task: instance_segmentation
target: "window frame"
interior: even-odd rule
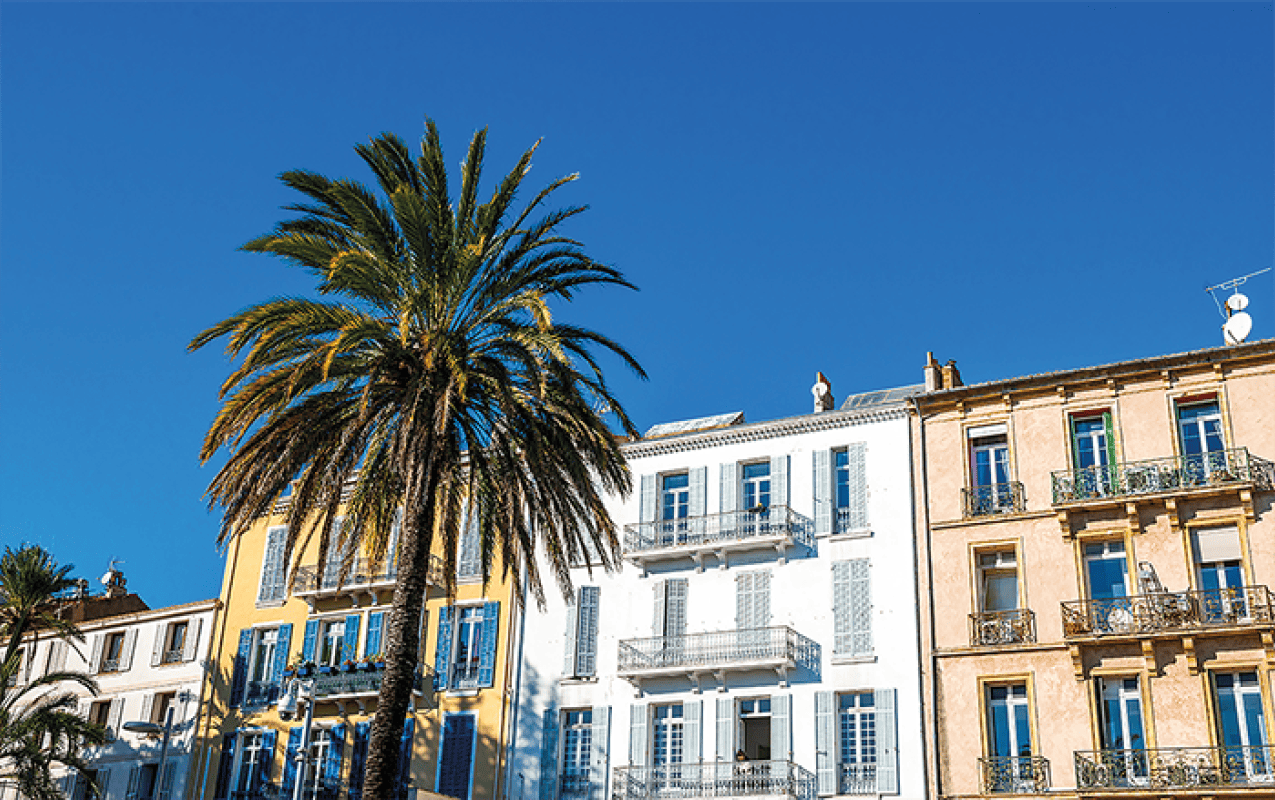
[[[1019,541],[1010,542],[981,543],[971,547],[971,566],[973,585],[971,594],[974,612],[982,614],[999,613],[1029,608],[1025,597],[1025,581]],[[1002,556],[1007,554],[1013,559],[1012,569],[1015,581],[1015,593],[1017,604],[1014,609],[989,609],[987,603],[987,576],[992,573],[1008,574],[1011,568],[1000,563],[999,558],[996,564],[989,566],[983,565],[983,560],[989,556]]]
[[[245,796],[250,795],[250,789],[240,788],[244,786],[252,787],[257,776],[261,772],[263,759],[261,754],[265,752],[266,729],[242,729],[237,732],[233,766],[227,786],[227,797],[236,795]],[[249,753],[254,753],[254,758],[249,764],[247,757]],[[245,776],[244,770],[246,762],[250,768]],[[251,739],[255,747],[248,747]]]
[[[773,494],[771,460],[740,461],[738,465],[739,477],[739,509],[746,513],[765,513],[771,507],[771,499]],[[755,494],[756,503],[750,506],[748,500],[750,486]],[[749,475],[749,471],[758,468],[764,468],[764,474]],[[765,503],[760,500],[764,495]],[[764,482],[764,492],[762,487]]]
[[[686,763],[684,759],[686,752],[686,705],[681,701],[665,703],[656,703],[649,706],[650,733],[649,740],[648,764],[653,768],[666,767],[675,767]],[[668,760],[662,763],[657,763],[656,758],[660,751],[657,742],[661,730],[667,731],[667,736],[670,737],[666,748]],[[660,712],[664,709],[668,710],[667,722],[661,723],[662,718]],[[671,757],[676,753],[676,761]]]
[[[466,691],[481,689],[480,681],[485,613],[485,603],[459,604],[454,606],[453,628],[448,661],[448,688],[455,691]],[[476,620],[470,620],[472,635],[468,646],[472,647],[472,656],[465,663],[472,665],[472,669],[466,671],[463,678],[460,668],[461,644],[461,628],[467,623],[462,620],[466,614],[471,612],[476,616]]]
[[[186,640],[190,633],[190,620],[178,620],[170,622],[165,626],[164,634],[164,646],[161,654],[160,665],[179,663],[183,660],[186,645]],[[180,630],[181,636],[180,642],[177,639],[177,634]]]
[[[837,781],[839,793],[844,789],[846,766],[870,766],[858,780],[863,782],[855,786],[876,786],[878,766],[881,760],[880,732],[878,728],[877,711],[875,700],[876,692],[872,689],[838,691],[834,693],[836,721],[836,757]],[[855,723],[850,726],[855,731],[856,755],[860,760],[852,762],[847,759],[847,717],[852,717]],[[870,725],[871,745],[865,742],[864,723]],[[845,702],[851,698],[856,698],[857,702],[849,707]],[[870,702],[866,705],[861,703],[865,699]]]

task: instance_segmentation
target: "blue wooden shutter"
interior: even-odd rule
[[[689,486],[688,499],[688,517],[702,517],[707,514],[707,500],[706,496],[708,467],[699,467],[688,470],[688,482]]]
[[[896,700],[895,689],[875,689],[874,697],[878,755],[877,766],[877,791],[883,793],[895,793],[899,792],[898,781],[898,752],[897,743]]]
[[[849,562],[850,568],[851,631],[852,641],[852,653],[859,656],[873,654],[872,623],[872,609],[868,559],[854,559]]]
[[[596,706],[592,710],[590,773],[590,792],[592,800],[599,800],[608,796],[605,791],[609,756],[610,722],[610,706]]]
[[[238,707],[242,704],[247,680],[248,661],[250,657],[254,633],[251,628],[245,628],[240,631],[239,643],[237,653],[235,657],[231,684],[230,707]]]
[[[491,687],[494,682],[494,677],[500,605],[499,601],[493,601],[483,604],[483,621],[480,646],[480,658],[478,684],[482,687]]]
[[[223,800],[227,797],[229,790],[229,785],[233,768],[234,756],[237,733],[228,733],[223,736],[221,753],[218,765],[214,794],[214,800]]]
[[[308,620],[305,625],[303,636],[302,656],[301,657],[303,663],[308,662],[313,662],[315,657],[316,642],[319,624],[318,620]]]
[[[849,529],[853,531],[866,531],[870,529],[868,506],[866,463],[866,443],[859,442],[847,446],[849,497]]]
[[[285,751],[285,760],[280,792],[281,796],[287,798],[292,797],[294,788],[297,778],[297,756],[300,746],[302,731],[300,726],[289,728],[289,736]]]
[[[436,679],[440,688],[448,687],[448,669],[451,656],[452,646],[453,619],[455,609],[451,606],[443,606],[439,612],[438,631],[437,635],[435,665]]]
[[[834,527],[833,523],[835,506],[834,477],[832,451],[826,449],[814,451],[813,468],[813,490],[815,535],[832,534]]]
[[[323,771],[323,786],[329,792],[328,797],[337,797],[341,783],[341,772],[346,726],[342,724],[338,724],[329,729],[329,747],[326,762],[322,767]]]
[[[396,795],[397,800],[404,800],[408,797],[411,772],[411,765],[413,754],[413,742],[415,723],[414,717],[410,715],[405,719],[401,737],[398,769],[399,777]]]
[[[382,630],[385,612],[372,612],[368,618],[368,625],[364,648],[364,653],[365,657],[374,656],[381,653]]]
[[[820,691],[815,693],[816,719],[816,764],[817,790],[819,795],[833,795],[838,793],[837,766],[839,762],[835,694],[830,691]]]
[[[291,623],[286,623],[279,626],[277,633],[274,662],[271,668],[271,686],[268,700],[272,703],[277,702],[281,690],[284,672],[286,671],[290,648],[291,634],[293,627]]]
[[[683,759],[684,763],[700,763],[702,756],[702,731],[701,726],[703,700],[696,699],[683,702],[683,730],[684,734]]]
[[[461,800],[468,800],[470,791],[470,782],[475,716],[468,714],[451,714],[446,717],[443,727],[443,740],[439,766],[438,793]]]
[[[595,586],[585,586],[580,589],[578,641],[576,649],[576,676],[589,677],[596,675],[597,646],[600,600],[600,588]]]
[[[737,464],[733,462],[720,464],[720,492],[719,496],[720,512],[727,513],[738,510],[739,479]]]
[[[361,614],[351,614],[346,616],[341,659],[352,661],[357,658]]]
[[[647,755],[647,718],[649,711],[649,706],[635,704],[630,706],[630,739],[629,756],[630,766],[645,766]]]
[[[273,730],[266,730],[262,736],[262,747],[258,755],[259,765],[255,775],[254,785],[249,789],[259,797],[263,795],[264,788],[268,782],[270,769],[272,764],[277,737],[277,732]]]
[[[771,695],[771,705],[770,756],[772,760],[785,761],[792,761],[791,718],[791,695]]]
[[[353,739],[351,751],[351,768],[349,780],[348,800],[362,800],[370,724],[369,722],[355,723],[353,730]]]
[[[639,522],[651,522],[657,519],[659,512],[659,508],[657,500],[657,476],[649,474],[640,476]]]
[[[771,457],[770,462],[770,482],[771,486],[770,499],[770,506],[789,506],[789,484],[788,471],[789,456],[785,454]]]
[[[542,724],[542,744],[540,764],[540,800],[556,800],[558,793],[558,773],[557,766],[558,744],[558,710],[551,705],[544,713]]]

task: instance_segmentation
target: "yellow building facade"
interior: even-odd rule
[[[1275,576],[1275,341],[1266,341],[968,386],[947,381],[932,360],[930,391],[914,399],[914,434],[920,446],[917,540],[924,603],[925,691],[932,795],[945,798],[1040,796],[1072,798],[1229,798],[1275,796],[1275,606],[1270,588]]]
[[[393,539],[388,558],[377,561],[359,555],[342,579],[338,552],[330,563],[319,563],[317,541],[310,543],[293,572],[283,558],[285,498],[275,512],[235,538],[229,547],[221,597],[224,609],[213,632],[213,660],[209,675],[212,700],[200,718],[202,797],[218,800],[250,800],[294,797],[305,701],[289,719],[280,718],[279,702],[295,679],[302,698],[312,694],[315,703],[310,746],[311,763],[301,796],[307,800],[362,800],[362,775],[380,684],[380,654],[396,577]],[[517,661],[508,655],[516,641],[519,615],[512,582],[481,583],[476,529],[462,539],[456,595],[449,600],[444,593],[440,559],[435,555],[422,620],[418,682],[402,735],[402,770],[396,800],[409,800],[424,792],[440,792],[457,798],[495,798],[501,794],[510,693]]]

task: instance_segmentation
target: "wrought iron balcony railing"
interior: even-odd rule
[[[979,762],[983,793],[1038,793],[1048,791],[1050,787],[1049,768],[1049,761],[1041,756],[980,757]]]
[[[1113,635],[1133,635],[1163,632],[1252,625],[1268,625],[1275,621],[1275,597],[1265,585],[1211,590],[1157,593],[1110,599],[1066,601],[1062,603],[1064,637],[1079,637]]]
[[[971,646],[989,646],[1034,643],[1036,639],[1035,617],[1031,609],[1016,609],[1008,611],[984,612],[969,614]]]
[[[600,800],[602,788],[600,784],[592,781],[588,773],[582,774],[565,774],[560,777],[558,797],[562,800]]]
[[[1079,751],[1074,754],[1077,786],[1083,789],[1121,789],[1146,787],[1152,789],[1185,789],[1203,787],[1258,786],[1275,789],[1275,747],[1267,746],[1168,748],[1145,750],[1121,750]]]
[[[874,795],[878,793],[877,772],[876,763],[844,764],[839,764],[838,775],[838,795]]]
[[[356,560],[343,580],[339,579],[339,571],[317,565],[307,565],[298,568],[293,586],[293,594],[299,596],[314,594],[337,593],[341,590],[359,589],[372,586],[393,584],[397,578],[397,568],[394,562],[374,561],[360,558]],[[432,585],[442,585],[442,558],[431,554],[427,581]]]
[[[264,706],[275,702],[278,698],[280,688],[279,683],[271,681],[250,681],[246,682],[243,702],[244,706]]]
[[[1025,510],[1025,493],[1022,482],[1010,482],[962,488],[962,499],[963,517],[969,518],[1021,512]]]
[[[1249,454],[1245,447],[1207,453],[1089,467],[1052,472],[1053,504],[1059,504],[1090,500],[1183,491],[1200,488],[1249,482],[1264,490],[1275,489],[1275,463]]]
[[[619,644],[618,671],[622,677],[730,668],[772,668],[805,666],[813,670],[818,669],[819,649],[815,642],[786,626],[701,633],[677,636],[622,640]]]
[[[773,538],[791,538],[795,543],[812,546],[811,521],[786,506],[772,506],[764,510],[728,512],[680,519],[637,523],[625,526],[623,549],[624,555],[639,554],[671,548],[713,548],[734,543],[745,543],[753,540]]]
[[[769,761],[707,762],[639,767],[619,767],[614,770],[613,799],[618,800],[649,800],[671,798],[713,798],[759,796],[780,796],[801,800],[815,800],[817,787],[814,775],[801,766],[789,761],[773,760]]]
[[[177,649],[165,650],[160,661],[164,664],[175,663],[182,661],[183,655],[183,649]]]
[[[328,701],[374,696],[379,693],[385,674],[383,670],[363,670],[314,674],[314,696],[317,700]],[[413,693],[425,697],[432,708],[435,687],[435,672],[429,665],[418,665],[413,684]]]

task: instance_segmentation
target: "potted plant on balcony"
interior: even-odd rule
[[[332,674],[337,671],[337,667],[332,665],[320,665],[318,668],[319,673],[325,675]]]
[[[356,667],[356,661],[353,659],[346,659],[342,665],[342,671],[349,673],[355,671]]]
[[[378,653],[367,656],[366,660],[370,669],[374,671],[378,671],[384,669],[385,664],[384,655],[378,652]]]

